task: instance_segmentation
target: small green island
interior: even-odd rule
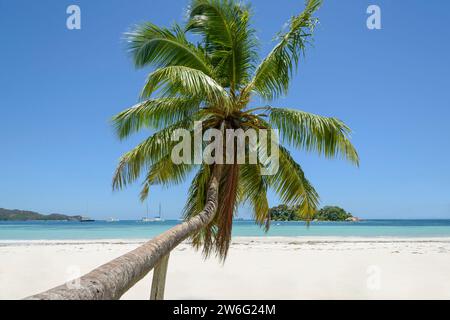
[[[313,221],[350,221],[355,222],[360,220],[359,218],[355,217],[350,213],[343,209],[337,206],[325,206],[316,212],[315,216],[313,217]],[[305,219],[298,215],[298,207],[292,207],[282,204],[275,207],[270,208],[269,212],[271,217],[271,220],[276,221],[302,221]]]
[[[12,210],[0,208],[0,221],[79,221],[83,218],[80,216],[70,216],[62,214],[54,213],[55,214],[44,215],[36,212],[30,211],[16,210]]]

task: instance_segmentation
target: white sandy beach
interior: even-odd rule
[[[411,239],[324,238],[287,238],[234,238],[227,261],[224,266],[215,259],[204,261],[200,253],[196,252],[187,244],[182,244],[172,253],[169,264],[166,291],[166,299],[450,299],[450,238]],[[19,299],[53,287],[69,280],[79,273],[83,274],[102,264],[135,248],[143,242],[127,240],[88,241],[0,241],[0,299]],[[150,274],[125,295],[123,299],[148,299],[151,281]]]

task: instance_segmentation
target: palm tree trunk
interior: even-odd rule
[[[80,284],[76,286],[64,284],[51,290],[26,298],[32,300],[101,300],[118,299],[155,267],[158,262],[167,255],[179,244],[191,235],[197,232],[210,223],[216,213],[218,205],[218,193],[220,177],[222,172],[222,165],[215,165],[207,194],[207,201],[203,211],[196,216],[172,228],[138,248],[114,260],[109,262],[76,280],[72,283]]]

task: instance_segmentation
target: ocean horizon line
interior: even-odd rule
[[[233,223],[232,236],[256,237],[363,237],[450,237],[450,219],[372,219],[355,222],[347,221],[315,221],[308,224],[304,221],[272,221],[270,229],[267,233],[251,220],[235,220]],[[75,221],[0,221],[0,240],[65,240],[72,239],[76,240],[83,239],[148,239],[158,235],[179,224],[180,220],[171,220],[148,222],[137,220],[122,220],[111,222],[104,220],[83,223]]]

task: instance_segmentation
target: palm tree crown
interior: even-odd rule
[[[271,52],[262,60],[257,55],[257,38],[250,24],[251,13],[248,6],[233,0],[192,0],[187,21],[183,27],[177,24],[170,28],[163,28],[150,23],[140,25],[127,35],[130,51],[136,66],[140,68],[150,66],[154,68],[148,77],[141,93],[141,102],[114,117],[115,128],[119,137],[123,139],[144,128],[150,128],[157,131],[121,158],[113,180],[113,188],[120,189],[145,175],[140,199],[147,198],[151,186],[156,184],[169,185],[182,182],[193,170],[197,170],[191,185],[183,215],[187,220],[199,213],[205,204],[208,185],[214,165],[174,164],[171,160],[171,151],[176,143],[171,138],[173,131],[182,128],[193,131],[194,121],[202,121],[204,131],[210,128],[279,129],[281,141],[292,147],[314,152],[330,157],[342,157],[355,164],[359,162],[357,153],[349,140],[350,129],[338,119],[319,116],[289,108],[275,108],[270,103],[287,92],[294,72],[317,23],[313,15],[323,0],[308,0],[302,13],[291,18],[288,30],[277,35],[277,43]],[[269,207],[266,195],[269,188],[275,191],[283,202],[289,205],[300,205],[300,214],[309,217],[316,211],[319,201],[318,194],[307,179],[299,164],[295,162],[286,148],[279,146],[279,171],[271,176],[262,176],[260,164],[224,164],[219,191],[219,207],[212,221],[200,232],[192,236],[193,245],[202,246],[206,256],[213,252],[222,258],[226,257],[231,237],[232,219],[238,205],[245,203],[251,206],[256,223],[269,227]],[[268,103],[263,106],[249,106],[256,95]],[[194,44],[187,38],[189,34],[196,34],[201,40]]]

